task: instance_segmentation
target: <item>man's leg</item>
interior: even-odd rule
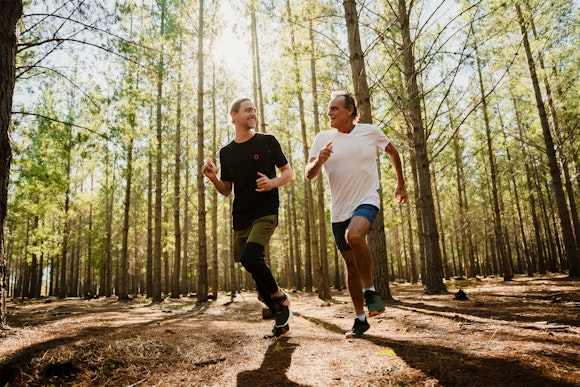
[[[252,275],[255,281],[264,301],[270,308],[274,314],[276,320],[275,327],[283,327],[287,325],[291,315],[289,298],[279,287],[269,267],[264,260],[264,248],[269,242],[270,238],[278,224],[278,219],[276,215],[271,215],[259,218],[254,221],[242,254],[242,264]]]
[[[375,316],[383,312],[385,308],[380,296],[375,290],[372,275],[372,258],[366,237],[370,229],[371,223],[365,217],[359,216],[354,216],[346,232],[346,239],[351,247],[354,255],[354,262],[360,282],[360,290],[367,305],[369,316]]]
[[[362,291],[360,278],[355,263],[355,258],[353,250],[350,250],[341,252],[344,260],[347,272],[347,282],[349,293],[355,309],[357,317],[354,320],[354,324],[352,328],[345,332],[346,339],[359,338],[371,327],[366,318],[365,308],[364,310],[365,300],[364,295]]]
[[[347,251],[341,252],[341,254],[344,260],[347,273],[347,284],[348,290],[350,295],[357,315],[364,314],[364,297],[362,291],[362,287],[357,268],[355,264],[354,253],[352,249]]]
[[[354,250],[349,246],[345,238],[346,231],[351,220],[332,224],[334,238],[344,260],[347,274],[347,283],[352,302],[356,312],[356,316],[353,327],[349,330],[345,332],[345,337],[349,339],[361,337],[370,327],[366,317],[364,307],[365,299],[362,290],[361,282],[358,270],[355,262],[356,258]]]
[[[373,285],[372,270],[372,259],[370,249],[367,243],[366,237],[370,229],[370,222],[365,218],[361,216],[354,216],[349,225],[346,232],[346,239],[352,250],[353,256],[352,260],[356,268],[358,279],[360,282],[359,289]]]
[[[264,257],[264,246],[254,242],[247,242],[243,248],[240,261],[246,270],[251,274],[255,281],[259,292],[267,305],[271,306],[271,295],[277,291],[278,291],[278,286],[272,274],[270,269],[265,262]]]

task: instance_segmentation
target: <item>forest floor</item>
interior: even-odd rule
[[[30,300],[8,304],[9,330],[0,332],[0,386],[342,386],[580,386],[580,281],[572,281],[561,274],[531,278],[519,276],[509,283],[497,278],[447,282],[448,295],[425,295],[421,286],[405,284],[391,284],[391,291],[395,300],[388,303],[384,315],[371,319],[371,329],[360,339],[346,340],[343,333],[352,326],[354,316],[347,290],[332,291],[332,302],[322,302],[315,294],[291,292],[293,312],[291,336],[278,339],[264,339],[262,334],[271,330],[273,321],[262,319],[262,306],[253,292],[242,292],[232,300],[225,293],[207,304],[197,305],[195,298],[166,299],[160,304],[141,298],[122,303],[113,298],[84,300],[79,298]],[[461,287],[469,300],[457,300],[453,297]]]

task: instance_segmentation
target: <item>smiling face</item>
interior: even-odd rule
[[[353,117],[352,117],[354,109],[353,107],[345,108],[345,96],[336,96],[329,102],[327,114],[329,118],[331,127],[336,129],[342,132],[348,132],[352,129],[353,123]]]
[[[256,113],[256,109],[252,101],[247,99],[241,102],[237,111],[233,111],[229,114],[231,114],[232,123],[236,126],[236,128],[249,130],[255,128],[256,124],[257,117]]]

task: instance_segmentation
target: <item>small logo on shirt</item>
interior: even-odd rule
[[[259,159],[259,155],[258,154],[254,154],[253,158],[255,159],[253,160],[258,160]]]

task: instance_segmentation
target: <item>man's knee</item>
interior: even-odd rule
[[[363,245],[366,241],[366,234],[361,232],[348,230],[346,234],[346,239],[349,245],[355,247]]]
[[[259,264],[259,261],[263,259],[264,255],[264,246],[257,243],[251,242],[247,242],[244,247],[241,254],[240,261],[241,263],[248,272],[252,273],[257,264]]]

